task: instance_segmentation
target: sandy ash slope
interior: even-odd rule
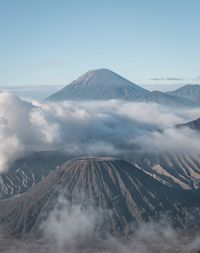
[[[178,152],[154,153],[148,152],[150,153],[143,154],[133,157],[132,163],[134,164],[147,173],[151,174],[153,177],[164,184],[169,186],[173,188],[194,189],[199,189],[200,185],[200,155],[197,153]]]
[[[167,185],[171,187],[180,187],[185,189],[200,188],[200,152],[196,150],[191,148],[187,148],[181,147],[179,151],[175,150],[167,151],[160,150],[156,152],[152,149],[144,153],[142,149],[140,152],[136,152],[132,158],[128,157],[126,158],[134,164],[146,172],[151,174],[158,180]],[[181,131],[191,131],[191,133],[196,133],[195,138],[199,138],[200,124],[200,118],[186,123],[177,125],[170,130],[178,132]]]
[[[57,201],[60,195],[64,196],[70,204],[68,206],[72,213],[74,205],[79,205],[79,210],[87,210],[88,206],[92,206],[89,211],[89,215],[91,210],[102,214],[102,222],[98,222],[97,226],[99,231],[107,231],[114,235],[128,235],[137,225],[140,221],[158,220],[162,214],[168,215],[172,223],[176,226],[198,226],[199,196],[196,192],[173,189],[164,185],[137,168],[127,162],[113,158],[85,158],[68,161],[55,171],[33,187],[27,192],[7,200],[0,201],[0,223],[4,233],[10,234],[21,235],[36,231],[48,216],[56,207],[59,212],[59,205],[62,210],[62,215],[65,215],[65,209],[61,208],[63,204]],[[97,221],[94,216],[93,222]]]

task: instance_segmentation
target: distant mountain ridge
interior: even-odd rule
[[[97,69],[95,70],[91,70],[86,73],[62,89],[48,97],[46,101],[57,102],[67,100],[83,101],[94,100],[100,100],[119,99],[127,101],[138,102],[158,103],[166,106],[179,107],[191,107],[200,106],[200,101],[193,101],[189,99],[173,94],[156,91],[151,92],[143,88],[119,75],[112,71],[107,69]]]
[[[176,90],[167,92],[167,94],[176,96],[190,100],[196,102],[200,102],[200,85],[196,84],[190,84],[186,85],[177,89]]]
[[[151,103],[155,103],[160,104],[165,106],[178,107],[193,107],[198,106],[196,103],[185,98],[174,96],[174,95],[172,96],[168,94],[164,93],[160,91],[153,91],[151,92],[140,97],[139,97],[137,102]]]

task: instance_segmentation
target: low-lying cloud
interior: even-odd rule
[[[192,130],[184,129],[169,129],[174,125],[182,123],[198,118],[200,115],[200,109],[192,109],[177,111],[155,104],[135,103],[127,102],[116,100],[93,102],[85,102],[83,103],[68,101],[60,103],[42,103],[37,101],[27,102],[10,93],[0,93],[0,172],[5,171],[14,160],[31,152],[46,150],[61,150],[74,155],[96,155],[100,154],[115,155],[119,155],[127,151],[131,152],[135,145],[142,145],[142,149],[154,147],[165,149],[181,148],[187,145],[193,150],[199,150],[200,146],[198,143],[199,133]],[[162,133],[158,129],[166,129]]]
[[[131,253],[131,252],[136,253],[158,253],[163,252],[167,253],[174,252],[191,253],[195,252],[195,253],[199,250],[200,246],[199,235],[194,236],[190,236],[189,234],[184,231],[179,231],[174,229],[167,223],[162,221],[157,223],[153,222],[141,224],[133,236],[131,236],[128,240],[124,242],[120,242],[114,239],[112,244],[116,250],[115,252]]]
[[[108,231],[104,230],[104,239],[101,235],[101,225],[104,221],[103,210],[97,210],[92,203],[85,208],[87,209],[82,208],[81,203],[78,205],[73,205],[61,195],[58,199],[58,207],[55,207],[50,213],[47,219],[43,222],[41,227],[45,238],[47,242],[54,245],[55,249],[58,253],[69,252],[100,252],[139,253],[181,252],[186,253],[193,253],[200,249],[200,243],[198,233],[194,236],[184,230],[177,230],[172,227],[166,217],[157,222],[152,221],[148,223],[143,222],[139,223],[134,233],[125,238],[113,237]]]
[[[54,243],[59,251],[64,251],[65,246],[68,244],[74,244],[78,241],[82,241],[94,238],[98,227],[102,223],[103,217],[103,211],[94,207],[91,203],[88,203],[87,208],[83,208],[82,204],[71,204],[64,196],[60,195],[58,199],[55,207],[50,213],[46,220],[42,222],[41,227],[42,233],[45,238],[49,241]]]
[[[179,81],[184,80],[184,78],[176,77],[163,77],[161,78],[152,78],[149,80],[160,81],[165,81],[163,80],[170,81]]]
[[[178,152],[176,153],[186,152],[189,154],[200,151],[200,145],[199,141],[200,135],[199,131],[196,131],[186,127],[185,127],[181,129],[177,128],[171,128],[163,130],[162,132],[156,131],[149,133],[144,136],[140,137],[136,140],[133,141],[134,143],[138,142],[138,144],[146,150],[151,151],[155,153],[164,152]]]

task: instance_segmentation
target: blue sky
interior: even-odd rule
[[[108,68],[113,70],[133,81],[140,84],[173,83],[200,83],[200,0],[93,0],[0,0],[0,86],[15,85],[64,85],[90,69],[103,68]]]

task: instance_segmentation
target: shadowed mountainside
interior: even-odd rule
[[[33,186],[40,181],[50,173],[55,170],[57,166],[63,163],[67,159],[67,155],[60,152],[37,152],[24,157],[17,160],[10,166],[9,170],[1,174],[0,175],[0,200],[3,199],[8,198],[13,196],[27,191]]]
[[[188,127],[194,130],[196,130],[200,131],[200,118],[199,118],[195,120],[193,120],[193,121],[182,124],[177,125],[176,127],[179,128]]]

